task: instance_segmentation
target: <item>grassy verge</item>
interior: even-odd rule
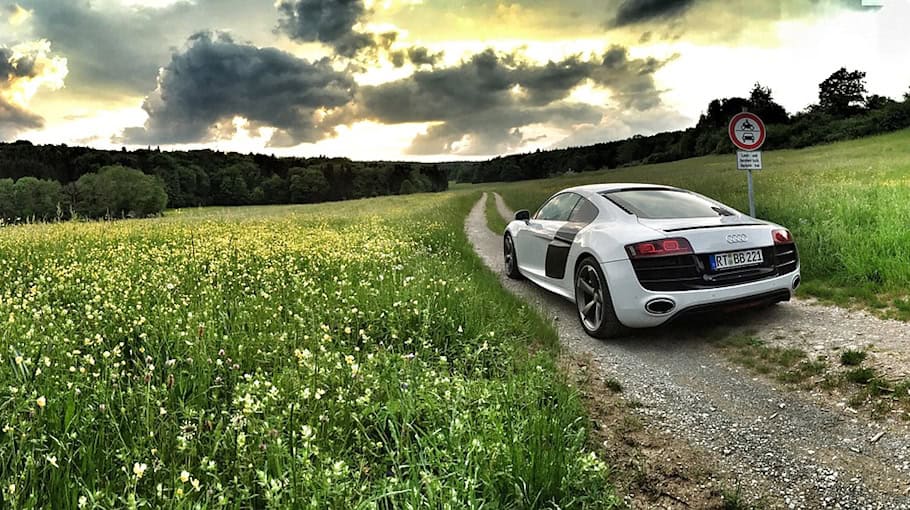
[[[0,229],[0,495],[4,505],[17,508],[72,507],[261,508],[608,508],[618,505],[605,464],[586,448],[587,425],[582,404],[555,367],[555,333],[539,316],[503,290],[469,248],[461,222],[477,195],[448,193],[429,200],[420,195],[314,206],[183,211],[159,220],[25,226]]]
[[[875,418],[898,415],[903,419],[910,419],[910,380],[897,380],[891,379],[866,363],[867,354],[863,351],[842,351],[838,359],[829,359],[826,355],[811,359],[803,350],[765,345],[761,340],[748,335],[737,335],[715,341],[731,361],[793,388],[808,390],[820,390],[844,398],[851,409],[857,412],[865,411]]]
[[[879,315],[910,320],[910,251],[905,248],[910,245],[910,174],[910,131],[799,150],[764,151],[765,170],[755,174],[757,216],[788,226],[794,232],[800,249],[804,278],[801,292],[841,305],[858,304],[876,311]],[[512,208],[534,210],[551,194],[566,187],[597,182],[649,182],[673,185],[694,190],[723,201],[741,210],[748,210],[744,174],[735,170],[733,156],[713,156],[662,164],[562,176],[544,180],[483,185],[479,187],[498,190]]]
[[[486,203],[485,214],[488,228],[493,232],[500,235],[504,233],[507,226],[506,220],[500,215],[496,205],[495,198],[492,193],[488,193]]]

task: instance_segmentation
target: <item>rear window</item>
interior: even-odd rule
[[[639,189],[637,190],[622,190],[602,193],[603,196],[627,212],[644,219],[665,219],[731,216],[733,212],[686,191],[661,189]]]

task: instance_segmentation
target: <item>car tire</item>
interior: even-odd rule
[[[624,332],[625,328],[619,321],[616,316],[608,286],[600,266],[594,258],[588,256],[579,263],[575,272],[574,280],[576,307],[581,325],[587,334],[595,338],[604,339],[615,337]]]
[[[512,236],[508,233],[506,233],[503,240],[504,268],[506,274],[509,278],[517,280],[523,279],[523,275],[519,272],[517,261],[517,254]]]

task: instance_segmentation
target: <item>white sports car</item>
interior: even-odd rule
[[[567,188],[548,199],[533,216],[526,210],[518,211],[504,234],[505,271],[512,278],[526,277],[535,284],[575,302],[582,325],[590,336],[604,338],[616,335],[626,328],[654,327],[685,314],[717,310],[729,310],[789,300],[800,283],[800,267],[797,249],[789,231],[781,226],[747,216],[730,207],[693,192],[666,186],[642,184],[603,184]]]

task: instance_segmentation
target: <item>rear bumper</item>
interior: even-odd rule
[[[743,284],[705,289],[665,292],[650,291],[643,288],[639,282],[631,263],[627,259],[603,264],[602,268],[607,279],[616,316],[623,325],[634,328],[654,327],[683,316],[716,311],[732,310],[769,303],[789,300],[794,292],[794,287],[800,276],[800,268],[784,275]],[[645,307],[655,299],[668,300],[674,303],[673,309],[666,313],[651,313]]]

